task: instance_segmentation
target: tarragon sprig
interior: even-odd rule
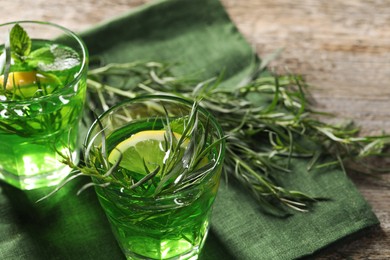
[[[67,153],[56,151],[62,158],[63,163],[73,169],[73,172],[66,178],[50,193],[38,201],[40,201],[54,194],[65,185],[76,178],[83,176],[88,176],[92,178],[93,182],[88,183],[79,189],[78,194],[90,187],[95,186],[106,187],[110,185],[116,186],[128,193],[133,194],[141,195],[145,197],[151,196],[155,197],[164,194],[172,194],[193,186],[197,186],[205,178],[210,175],[211,171],[216,170],[221,162],[211,159],[212,150],[217,150],[219,153],[219,148],[225,141],[225,136],[216,137],[210,130],[211,125],[207,119],[201,121],[199,114],[199,103],[195,101],[189,113],[179,118],[170,118],[165,110],[165,115],[160,119],[165,120],[164,127],[165,131],[164,140],[165,146],[160,147],[168,155],[161,166],[149,170],[144,161],[144,167],[146,172],[145,176],[140,179],[131,175],[128,170],[121,167],[120,163],[123,158],[121,153],[119,160],[114,163],[109,162],[108,156],[111,151],[108,151],[105,129],[98,119],[99,128],[95,136],[92,136],[84,151],[82,164],[75,164],[71,152]],[[99,144],[95,144],[96,137],[103,141]],[[180,133],[180,138],[177,138],[173,133]],[[158,172],[158,179],[155,178]],[[157,116],[155,120],[159,120]]]
[[[210,110],[221,124],[227,136],[227,151],[224,169],[227,176],[235,178],[253,194],[268,212],[284,212],[284,206],[300,211],[307,211],[309,206],[316,198],[299,191],[285,189],[272,178],[275,172],[290,171],[289,163],[293,157],[302,157],[310,159],[307,168],[320,167],[334,164],[341,165],[343,170],[351,162],[357,163],[357,161],[370,155],[383,154],[383,148],[388,146],[390,139],[387,135],[367,137],[358,136],[359,129],[352,125],[343,125],[339,126],[326,123],[318,119],[326,114],[312,110],[304,80],[297,75],[273,75],[265,71],[263,64],[257,77],[243,80],[244,84],[232,86],[227,90],[221,86],[222,77],[218,77],[198,83],[195,78],[175,77],[170,71],[170,65],[157,62],[133,62],[131,63],[111,64],[90,70],[88,82],[90,94],[96,98],[91,99],[93,109],[102,111],[124,98],[130,98],[143,94],[169,93],[193,99],[202,98],[201,105]],[[329,155],[334,159],[323,164],[318,159]],[[278,162],[280,158],[286,158],[287,163],[282,165]]]

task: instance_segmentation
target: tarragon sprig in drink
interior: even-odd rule
[[[195,101],[187,116],[184,112],[181,116],[172,116],[163,105],[156,104],[156,116],[152,115],[142,119],[133,119],[108,135],[106,135],[105,127],[97,120],[99,127],[95,126],[100,131],[94,130],[96,134],[90,138],[85,148],[84,159],[84,165],[74,165],[68,154],[62,154],[65,163],[72,167],[78,173],[65,180],[63,184],[53,191],[55,192],[68,182],[79,176],[91,176],[94,183],[89,183],[82,187],[79,192],[91,186],[115,186],[127,193],[145,197],[154,197],[166,194],[173,194],[197,185],[204,180],[217,165],[215,156],[218,148],[224,141],[224,137],[217,139],[211,131],[211,124],[208,118],[200,120],[199,103]],[[114,113],[110,116],[110,120],[121,120],[127,115],[119,113]]]

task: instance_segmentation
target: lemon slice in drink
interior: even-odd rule
[[[39,89],[40,85],[46,85],[46,91],[48,95],[51,91],[47,84],[56,85],[61,84],[59,79],[53,75],[49,74],[45,74],[34,71],[22,71],[20,72],[12,72],[8,74],[6,86],[5,90],[12,92],[13,90],[16,95],[24,97],[30,97],[34,96]],[[4,75],[0,75],[0,86],[3,86],[4,79]]]
[[[113,164],[117,163],[122,154],[122,158],[119,164],[122,167],[130,171],[145,175],[150,172],[155,170],[160,165],[160,171],[170,152],[166,147],[168,145],[165,137],[166,131],[164,130],[146,130],[137,133],[119,143],[109,154],[108,161]],[[183,151],[188,144],[189,140],[185,140],[181,146]],[[180,134],[174,132],[173,135],[178,141],[181,137]],[[144,166],[144,161],[149,171],[148,173]]]

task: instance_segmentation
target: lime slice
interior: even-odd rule
[[[39,89],[40,85],[46,85],[45,90],[47,94],[51,93],[53,87],[57,86],[61,83],[58,78],[51,74],[45,74],[34,71],[24,71],[20,72],[13,72],[9,73],[5,89],[10,92],[13,91],[16,95],[24,97],[33,97]],[[0,84],[2,87],[4,80],[4,75],[0,75]],[[49,84],[53,85],[50,89]]]
[[[146,130],[137,133],[119,143],[109,154],[108,161],[113,164],[117,163],[122,154],[122,159],[118,165],[130,171],[145,175],[150,172],[155,170],[160,165],[160,171],[170,151],[166,151],[166,142],[165,138],[166,130]],[[183,152],[189,141],[187,139],[181,146]],[[178,141],[181,137],[180,134],[174,132],[173,135]],[[148,173],[144,166],[144,161],[149,171]]]

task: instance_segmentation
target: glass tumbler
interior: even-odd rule
[[[105,212],[121,248],[128,259],[197,259],[204,243],[209,227],[213,203],[217,193],[225,151],[225,144],[221,127],[213,116],[200,106],[194,116],[194,102],[176,97],[164,95],[153,95],[131,99],[117,105],[102,114],[90,128],[84,145],[87,149],[86,156],[86,164],[96,169],[100,177],[93,177],[95,188],[101,205]],[[192,119],[196,118],[196,129],[201,131],[184,131]],[[190,153],[203,145],[209,148],[202,154]],[[169,160],[177,150],[177,164],[169,166]],[[180,149],[175,150],[169,147],[177,141]],[[197,157],[198,164],[190,165],[190,161]],[[185,135],[184,142],[178,141]],[[116,162],[112,157],[121,158]],[[164,172],[160,168],[171,169]],[[162,167],[155,167],[159,162]],[[105,153],[108,160],[103,159]],[[175,171],[183,173],[177,175]]]
[[[33,21],[19,21],[0,25],[0,173],[0,178],[5,182],[23,190],[27,190],[56,185],[70,173],[71,169],[62,163],[62,155],[71,156],[75,162],[78,160],[79,140],[78,136],[80,119],[82,115],[86,92],[86,83],[88,60],[87,48],[81,39],[72,32],[58,25],[45,22]]]

